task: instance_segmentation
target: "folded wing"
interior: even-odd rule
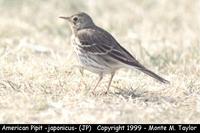
[[[80,42],[80,46],[83,50],[89,54],[102,55],[106,55],[111,57],[119,61],[128,65],[139,67],[142,67],[142,65],[126,50],[121,46],[119,44],[112,36],[112,35],[102,29],[98,28],[96,29],[86,29],[78,31],[77,35],[78,37]]]

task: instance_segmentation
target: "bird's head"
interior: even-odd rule
[[[68,17],[62,17],[64,16],[58,17],[64,19],[68,21],[73,31],[74,30],[79,30],[90,27],[94,26],[94,24],[92,18],[87,14],[83,12],[79,13],[78,13]]]

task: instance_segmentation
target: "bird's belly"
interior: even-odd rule
[[[79,46],[81,45],[79,41],[78,43],[76,39],[72,39],[72,44],[75,52],[77,56],[78,61],[81,66],[82,68],[83,66],[83,68],[95,73],[103,73],[105,74],[110,73],[114,71],[119,68],[117,63],[111,59],[108,58],[107,55],[99,55],[88,53],[83,49]]]
[[[107,73],[111,73],[113,71],[111,66],[105,61],[101,58],[100,58],[97,56],[90,55],[81,53],[77,53],[78,59],[80,63],[81,66],[86,69],[92,72],[97,73],[102,73],[106,74]]]

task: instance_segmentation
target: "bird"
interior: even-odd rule
[[[96,25],[93,20],[87,13],[83,12],[79,12],[67,17],[63,16],[60,16],[59,18],[67,20],[71,28],[72,34],[71,39],[71,43],[78,58],[78,61],[81,68],[81,70],[88,70],[99,75],[99,78],[96,84],[93,89],[94,90],[97,88],[102,79],[103,79],[104,75],[110,74],[110,78],[108,84],[106,94],[107,92],[108,94],[111,83],[116,72],[118,70],[121,68],[134,68],[150,76],[163,83],[170,83],[169,81],[156,74],[144,66],[133,56],[124,48],[120,45],[118,41],[108,32],[102,28]]]

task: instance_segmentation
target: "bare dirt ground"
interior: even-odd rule
[[[200,4],[199,0],[175,0],[171,1],[167,0],[112,0],[108,1],[78,0],[61,0],[57,1],[53,0],[44,1],[38,0],[0,0],[0,67],[0,123],[200,123],[200,30],[200,18],[199,14]],[[70,29],[66,22],[57,18],[61,15],[70,15],[78,11],[82,11],[86,12],[92,16],[96,24],[107,30],[144,65],[169,80],[172,84],[168,85],[160,84],[151,78],[137,71],[123,69],[117,72],[108,95],[104,95],[108,81],[108,77],[105,77],[103,81],[93,94],[91,90],[98,76],[87,71],[82,77],[77,67],[73,67],[77,64],[73,50],[70,44]]]

